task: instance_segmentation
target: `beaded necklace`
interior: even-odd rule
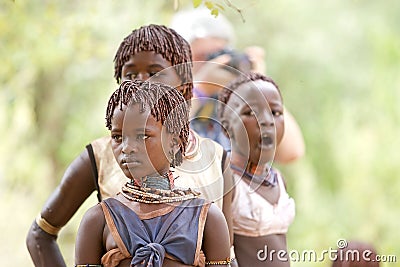
[[[132,180],[123,186],[121,192],[122,195],[129,200],[143,203],[152,204],[179,202],[186,200],[197,198],[201,194],[191,189],[171,189],[171,185],[170,183],[172,174],[169,170],[169,172],[163,175],[164,176],[154,177],[147,176],[145,177],[141,178],[142,182],[140,186],[136,181]]]
[[[236,173],[252,181],[252,180],[263,185],[272,187],[276,186],[278,182],[277,178],[277,174],[275,170],[273,168],[269,168],[268,174],[264,177],[265,176],[260,176],[253,174],[252,174],[241,168],[233,164],[230,164],[232,170]]]

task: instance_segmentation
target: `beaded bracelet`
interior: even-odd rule
[[[230,264],[232,261],[232,259],[228,258],[226,260],[214,261],[207,261],[206,260],[205,265],[223,265],[230,266]]]
[[[39,227],[45,232],[51,235],[53,235],[57,236],[58,233],[61,229],[61,227],[56,227],[52,225],[46,220],[40,215],[42,214],[38,214],[38,215],[36,218],[36,222]]]

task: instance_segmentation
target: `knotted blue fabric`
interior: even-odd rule
[[[163,246],[157,243],[150,243],[136,250],[135,256],[133,258],[131,262],[131,266],[137,267],[158,266],[162,266],[163,260],[165,256],[165,250]]]
[[[183,263],[191,266],[194,262],[196,254],[199,220],[201,210],[204,203],[204,199],[194,199],[185,201],[168,213],[157,217],[141,220],[135,212],[114,198],[108,198],[103,201],[106,205],[114,222],[124,244],[129,252],[133,257],[131,263],[131,267],[162,267],[165,256],[167,253]]]

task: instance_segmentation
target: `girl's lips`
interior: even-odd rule
[[[131,162],[126,162],[122,164],[124,167],[129,169],[132,168],[136,167],[141,164],[140,163],[139,161],[129,161]]]
[[[128,158],[124,158],[123,160],[122,158],[121,164],[123,167],[128,169],[131,168],[135,167],[139,165],[140,165],[140,161],[136,160],[137,159]]]
[[[260,143],[259,144],[262,149],[270,149],[275,147],[275,140],[274,135],[267,134],[263,134],[260,139]]]

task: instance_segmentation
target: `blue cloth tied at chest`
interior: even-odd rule
[[[132,260],[131,262],[131,266],[136,267],[149,267],[147,266],[156,267],[161,267],[163,263],[165,255],[165,251],[164,247],[160,244],[156,243],[150,243],[146,245],[137,249],[135,255]]]
[[[107,207],[114,222],[119,235],[127,250],[132,256],[131,267],[162,267],[166,255],[167,255],[186,265],[192,265],[195,261],[198,240],[199,220],[202,208],[205,202],[203,199],[195,199],[184,201],[177,206],[171,211],[161,215],[150,218],[142,219],[128,207],[114,198],[108,198],[103,201]]]

